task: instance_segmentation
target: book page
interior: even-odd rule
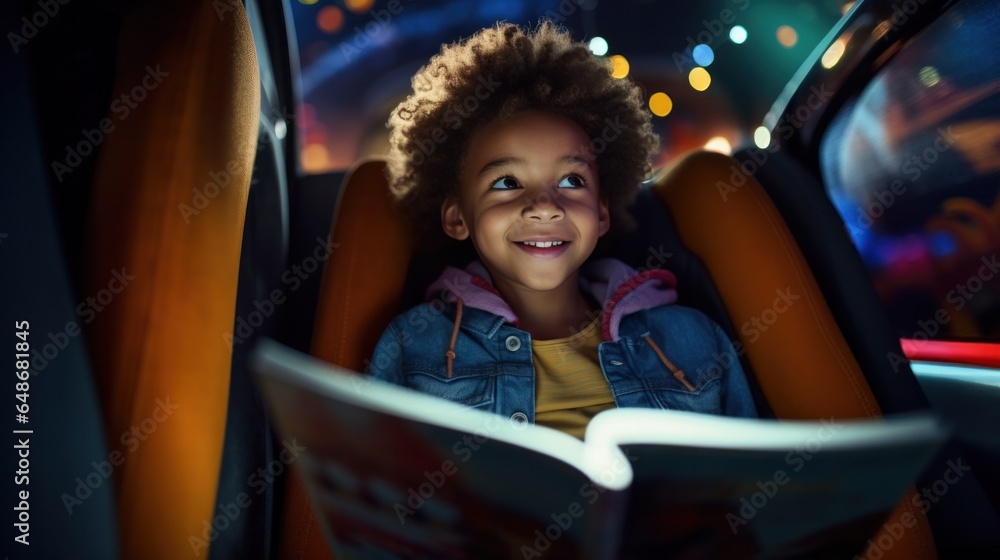
[[[806,422],[727,418],[687,412],[620,409],[597,415],[585,437],[628,448],[634,474],[623,541],[623,555],[639,557],[668,550],[671,556],[746,557],[752,556],[781,557],[823,552],[846,558],[859,553],[947,436],[933,416],[913,415],[863,421],[830,419]]]
[[[616,531],[623,516],[624,497],[621,491],[631,477],[627,462],[598,475],[607,485],[594,484],[587,472],[581,441],[546,427],[514,425],[506,417],[467,409],[456,404],[338,370],[272,343],[255,355],[254,366],[282,438],[296,439],[306,450],[300,463],[315,510],[323,522],[338,557],[517,558],[613,558],[619,542]]]

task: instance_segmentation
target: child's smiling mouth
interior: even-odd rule
[[[519,242],[525,245],[542,248],[548,248],[554,246],[562,245],[565,242],[561,241],[523,241]]]
[[[570,242],[566,240],[526,240],[513,242],[521,249],[532,256],[543,257],[556,257],[565,252]]]

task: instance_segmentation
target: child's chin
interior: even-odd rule
[[[525,287],[538,292],[547,292],[555,290],[564,285],[568,278],[564,276],[554,276],[542,277],[536,276],[525,280]]]

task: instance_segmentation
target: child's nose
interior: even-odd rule
[[[564,215],[564,211],[560,204],[557,196],[547,191],[542,191],[527,197],[525,207],[522,214],[525,219],[539,221],[552,221],[561,219]]]

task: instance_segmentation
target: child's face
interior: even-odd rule
[[[579,125],[565,117],[534,111],[525,111],[505,121],[494,121],[472,134],[460,175],[459,199],[445,202],[442,209],[443,228],[449,236],[461,240],[469,237],[500,291],[506,294],[523,290],[546,291],[569,286],[576,290],[577,271],[593,251],[600,236],[607,232],[610,223],[607,205],[600,197],[596,158],[589,148],[590,139]]]

